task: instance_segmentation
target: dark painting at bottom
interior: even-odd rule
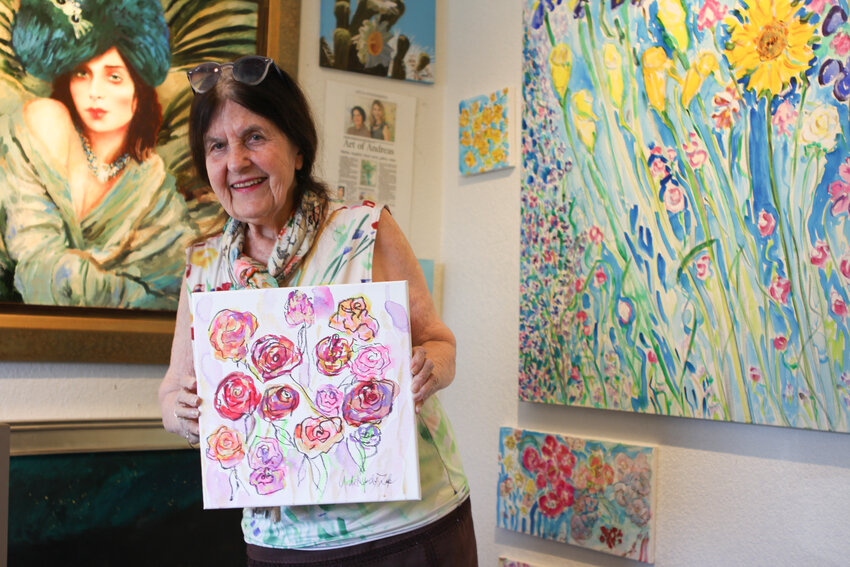
[[[146,451],[15,456],[10,461],[9,536],[8,563],[10,567],[38,565],[149,566],[239,565],[245,563],[245,547],[240,528],[241,510],[202,510],[199,452],[187,450]]]

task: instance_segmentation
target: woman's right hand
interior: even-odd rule
[[[197,382],[194,376],[186,375],[180,379],[180,388],[174,398],[173,407],[173,415],[175,419],[173,423],[173,428],[169,430],[182,436],[191,444],[199,443],[199,436],[200,398],[197,394]]]

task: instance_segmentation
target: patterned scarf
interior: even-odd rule
[[[266,266],[254,259],[242,253],[246,227],[245,223],[230,218],[224,228],[222,239],[222,252],[228,260],[228,269],[230,280],[235,287],[252,289],[274,287],[283,287],[312,247],[323,217],[325,206],[325,199],[311,192],[307,192],[302,197],[300,205],[279,233],[273,250]]]

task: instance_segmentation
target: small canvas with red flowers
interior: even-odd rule
[[[204,508],[219,508],[412,500],[420,498],[417,442],[410,370],[411,341],[406,281],[345,285],[192,293],[194,363],[202,405],[200,422]]]
[[[563,436],[503,427],[500,432],[499,459],[500,466],[497,511],[499,527],[649,563],[654,562],[656,471],[656,449],[652,447]]]

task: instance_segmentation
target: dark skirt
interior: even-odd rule
[[[251,545],[247,546],[247,566],[252,567],[329,567],[333,566],[348,567],[477,567],[477,551],[469,498],[453,511],[432,523],[412,531],[381,539],[335,549],[309,551],[276,549]]]

